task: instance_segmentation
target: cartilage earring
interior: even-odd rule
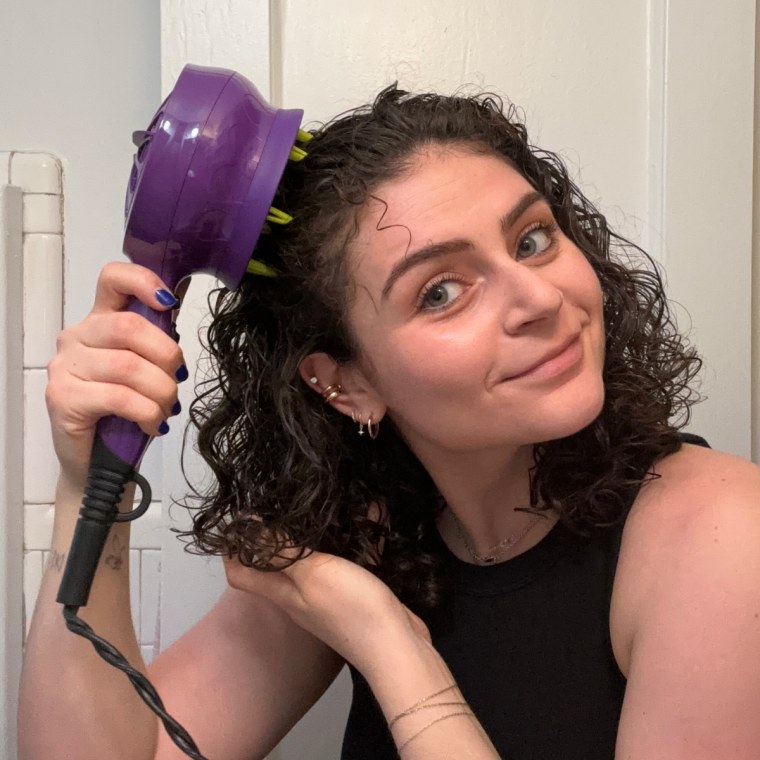
[[[339,384],[332,384],[325,388],[322,394],[323,398],[326,403],[329,403],[340,395],[344,392],[342,386]]]
[[[318,382],[318,378],[315,376],[313,376],[309,378],[309,382],[313,385],[316,385]]]

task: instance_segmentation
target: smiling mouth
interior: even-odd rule
[[[583,349],[581,343],[579,334],[568,344],[556,354],[548,359],[530,369],[518,374],[504,379],[510,381],[526,378],[537,379],[544,379],[554,377],[563,373],[577,364],[583,356]]]

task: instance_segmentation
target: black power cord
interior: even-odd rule
[[[126,659],[114,646],[94,632],[90,626],[77,615],[79,608],[86,605],[93,579],[112,523],[132,521],[145,513],[151,501],[151,489],[145,478],[117,456],[96,436],[93,447],[87,485],[57,599],[62,605],[67,628],[72,632],[89,640],[99,655],[109,664],[125,673],[140,697],[161,720],[170,738],[186,755],[197,760],[206,760],[189,734],[177,721],[168,714],[158,693],[147,677],[130,665]],[[118,509],[126,484],[135,481],[141,490],[141,503],[130,512],[120,513]]]
[[[129,664],[125,657],[110,643],[96,634],[88,624],[76,615],[78,608],[64,605],[63,612],[67,628],[71,631],[89,640],[100,656],[114,667],[124,672],[141,698],[161,720],[167,733],[173,741],[186,755],[197,760],[209,760],[201,753],[187,730],[167,713],[160,697],[155,688],[145,676]]]

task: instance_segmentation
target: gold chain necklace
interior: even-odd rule
[[[543,519],[543,515],[536,515],[535,518],[522,533],[508,537],[492,547],[483,555],[478,554],[466,535],[459,520],[450,508],[449,512],[453,518],[458,534],[472,558],[478,563],[483,564],[493,564],[498,559],[499,555],[503,554],[525,538],[532,529]]]

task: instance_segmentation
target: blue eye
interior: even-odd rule
[[[422,310],[435,310],[442,309],[450,305],[460,296],[464,286],[461,282],[451,278],[451,275],[445,275],[443,278],[433,282],[424,290],[419,299],[419,308]]]
[[[518,246],[518,254],[527,257],[542,253],[550,247],[553,241],[552,233],[554,232],[554,228],[542,226],[531,231],[522,238]]]

